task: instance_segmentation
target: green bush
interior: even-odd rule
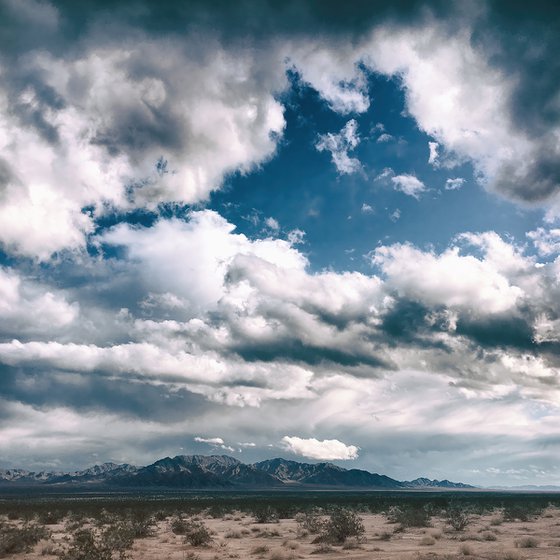
[[[426,527],[430,526],[431,516],[426,507],[411,505],[401,507],[395,506],[390,508],[390,509],[386,516],[390,522],[400,524],[402,528],[419,527]]]
[[[212,540],[212,537],[207,527],[203,523],[199,522],[194,522],[191,526],[188,532],[185,537],[186,541],[193,546],[197,547],[202,546],[208,546]]]
[[[181,535],[186,535],[190,527],[191,521],[180,516],[178,515],[172,518],[170,525],[171,530],[174,534]]]
[[[256,509],[252,512],[256,523],[274,523],[279,521],[278,515],[277,511],[273,508],[269,506],[267,506],[260,508]]]
[[[59,556],[60,560],[112,560],[112,550],[107,542],[106,542],[96,533],[91,529],[82,529],[73,534],[73,540],[69,548]],[[120,554],[120,558],[124,560],[125,556]]]
[[[75,532],[73,536],[73,540],[69,548],[60,555],[60,560],[112,560],[116,557],[120,560],[125,560],[129,557],[127,551],[132,548],[134,541],[137,536],[136,527],[137,521],[133,521],[129,519],[125,519],[107,527],[103,530],[81,529]]]
[[[450,504],[445,511],[445,518],[448,524],[456,531],[463,531],[467,527],[471,520],[471,517],[469,511],[466,506],[458,504]]]
[[[324,524],[323,520],[320,518],[319,513],[315,510],[308,511],[296,514],[295,519],[297,523],[299,531],[306,531],[311,534],[316,534],[321,532],[323,528]]]
[[[348,509],[342,508],[337,508],[331,514],[328,520],[324,521],[321,534],[316,542],[325,542],[335,544],[341,544],[345,542],[347,538],[354,537],[358,540],[362,538],[365,532],[365,528],[362,519],[354,512]]]

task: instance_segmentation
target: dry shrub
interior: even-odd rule
[[[191,545],[197,547],[203,546],[207,546],[212,542],[212,537],[207,527],[201,522],[193,522],[190,527],[184,539]]]
[[[431,546],[435,545],[436,541],[433,537],[426,535],[421,539],[419,544],[423,546]]]
[[[467,544],[462,544],[459,549],[460,554],[464,555],[465,556],[470,556],[474,555],[474,552],[472,547]]]
[[[335,549],[326,543],[319,543],[319,544],[316,548],[311,551],[311,554],[326,554],[336,552],[336,549]]]
[[[241,539],[242,537],[242,535],[240,531],[237,531],[231,530],[227,532],[226,532],[224,536],[224,538],[232,539]]]
[[[279,522],[279,517],[277,511],[273,508],[269,506],[260,508],[253,510],[253,515],[255,522],[260,524],[269,523],[275,523]]]
[[[251,550],[251,554],[254,555],[263,555],[268,553],[270,549],[268,546],[264,545],[260,545],[255,547]]]
[[[296,514],[295,519],[297,523],[298,528],[301,532],[305,531],[310,534],[315,534],[319,533],[323,530],[324,522],[321,518],[319,512],[316,510],[311,510],[305,512]]]
[[[400,524],[402,528],[419,527],[426,527],[430,526],[431,517],[429,511],[424,507],[412,506],[404,507],[392,506],[386,515],[389,522]]]
[[[537,548],[539,543],[537,539],[533,537],[527,536],[529,537],[524,537],[515,541],[515,546],[518,548]]]
[[[49,531],[43,526],[32,524],[26,524],[21,527],[17,527],[6,524],[0,524],[0,557],[4,557],[12,554],[29,552],[32,548],[35,545],[41,540],[49,537]]]
[[[445,517],[448,524],[456,531],[463,531],[467,527],[471,520],[471,516],[469,511],[466,507],[459,504],[450,504],[445,511]]]

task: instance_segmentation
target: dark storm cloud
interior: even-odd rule
[[[503,316],[481,317],[476,318],[465,316],[460,317],[457,323],[456,334],[466,336],[482,347],[486,348],[491,347],[507,347],[516,349],[521,351],[534,350],[537,346],[534,340],[534,334],[531,322],[532,317],[519,317],[504,315]]]
[[[442,331],[446,330],[446,325],[442,323],[442,319],[430,322],[429,317],[435,313],[443,311],[441,307],[432,309],[418,302],[405,299],[398,299],[392,307],[384,313],[380,326],[380,331],[386,336],[385,342],[392,346],[398,346],[404,343],[420,347],[437,347],[446,350],[446,346],[440,341],[431,340],[429,336],[430,332]]]
[[[85,374],[66,372],[62,373],[36,367],[12,367],[0,364],[0,394],[5,399],[44,409],[60,407],[68,407],[81,413],[102,412],[114,413],[124,417],[142,419],[164,423],[176,422],[184,419],[186,415],[197,415],[217,409],[218,405],[212,404],[202,397],[183,389],[171,391],[164,385],[156,385],[134,381],[130,379],[120,379],[97,373]]]
[[[232,351],[236,353],[246,361],[261,361],[268,362],[280,360],[284,360],[311,365],[352,366],[366,365],[375,368],[392,369],[391,364],[385,360],[370,354],[353,353],[351,347],[347,351],[326,347],[318,347],[306,344],[299,338],[285,338],[268,341],[264,344],[256,344],[252,341],[247,341],[233,346]]]

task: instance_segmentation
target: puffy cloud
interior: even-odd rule
[[[439,164],[438,159],[439,155],[438,152],[439,144],[436,142],[428,142],[429,150],[429,156],[428,163],[434,166],[440,165]]]
[[[395,138],[391,135],[386,133],[383,133],[377,138],[376,142],[379,143],[385,143],[389,142]]]
[[[278,264],[287,269],[303,269],[307,262],[304,256],[292,248],[290,242],[278,239],[249,240],[245,235],[233,233],[235,227],[215,212],[207,210],[190,213],[188,221],[176,220],[161,220],[151,227],[140,228],[121,224],[102,234],[100,240],[104,243],[125,248],[127,257],[134,272],[129,278],[131,282],[142,281],[145,290],[160,296],[170,293],[184,303],[185,311],[191,315],[214,308],[224,293],[224,282],[228,267],[234,257],[239,254],[252,254],[269,262]]]
[[[519,121],[519,114],[512,111],[511,102],[527,84],[518,81],[519,73],[512,73],[511,66],[522,72],[514,60],[508,58],[508,39],[503,35],[499,44],[495,43],[495,35],[484,33],[482,40],[472,41],[474,24],[471,20],[460,30],[451,32],[434,20],[416,28],[382,27],[374,31],[370,42],[361,46],[362,60],[376,71],[401,78],[405,90],[408,110],[420,127],[448,152],[447,165],[453,165],[453,158],[472,161],[480,174],[482,182],[490,188],[514,199],[533,202],[554,200],[558,192],[559,180],[558,167],[552,162],[558,159],[558,118],[552,120],[545,132],[541,126],[541,135],[533,128]],[[490,49],[490,43],[499,52],[492,55],[504,62],[504,66],[492,64],[486,48]],[[551,50],[542,52],[541,62],[551,55]],[[430,161],[436,163],[435,152],[431,151]],[[532,106],[530,113],[533,117],[539,112]],[[552,47],[549,41],[544,49]]]
[[[290,50],[289,59],[293,64],[295,69],[301,74],[303,80],[315,89],[333,110],[341,114],[360,113],[367,111],[370,104],[367,89],[367,78],[350,44],[345,41],[326,42],[316,38],[314,40],[301,42],[294,48]]]
[[[511,283],[501,269],[510,263],[499,261],[497,256],[481,260],[471,255],[461,255],[458,246],[448,249],[439,255],[429,252],[425,252],[406,244],[397,244],[390,246],[381,246],[373,252],[373,262],[378,265],[386,276],[388,282],[400,295],[413,298],[431,305],[443,305],[468,309],[476,313],[500,313],[514,308],[524,293],[523,289]],[[486,248],[487,255],[491,255],[491,248]]]
[[[340,441],[335,439],[320,441],[314,438],[310,438],[306,439],[294,436],[283,436],[282,442],[286,450],[297,455],[319,460],[352,460],[358,457],[359,448],[353,445],[347,445]]]
[[[327,151],[331,153],[332,161],[340,174],[352,174],[360,171],[362,167],[360,162],[357,158],[352,158],[347,154],[358,146],[360,139],[357,133],[357,122],[353,119],[348,121],[338,134],[330,133],[320,134],[317,142],[315,146],[318,151]]]
[[[168,201],[192,203],[207,199],[211,191],[220,188],[224,176],[235,171],[246,173],[271,157],[284,128],[283,106],[273,96],[287,85],[281,60],[266,61],[249,48],[227,49],[209,35],[202,42],[193,34],[180,38],[157,39],[129,30],[100,42],[92,35],[81,50],[58,55],[41,49],[23,54],[16,64],[2,68],[4,88],[0,88],[0,144],[4,159],[0,162],[3,197],[0,207],[0,241],[9,251],[45,259],[57,251],[84,247],[86,235],[93,231],[94,219],[104,213],[107,205],[123,209],[134,207],[155,208],[158,203]],[[9,89],[13,83],[21,84],[19,91]],[[33,166],[28,163],[29,153],[33,153]]]
[[[213,445],[221,445],[225,444],[223,439],[218,437],[212,438],[203,438],[197,435],[194,439],[195,442],[205,443]]]
[[[448,178],[445,183],[445,190],[459,190],[464,185],[465,181],[465,179],[458,177],[456,178]]]
[[[233,447],[226,445],[223,439],[219,437],[209,438],[203,438],[199,436],[194,437],[194,441],[198,443],[203,443],[217,447],[223,450],[231,453],[236,451]]]
[[[425,185],[416,177],[409,174],[395,175],[391,179],[395,189],[400,191],[409,196],[419,199],[420,195],[427,190]]]
[[[556,228],[547,229],[540,227],[535,230],[527,233],[527,237],[532,241],[539,254],[546,257],[560,252],[560,229]]]
[[[79,303],[70,303],[64,294],[52,288],[21,277],[17,272],[11,269],[0,267],[0,317],[5,325],[0,331],[4,333],[17,334],[40,334],[46,331],[59,330],[73,323],[79,315]]]
[[[280,226],[278,221],[275,218],[269,217],[265,220],[265,226],[271,230],[275,232],[277,232],[280,230]]]

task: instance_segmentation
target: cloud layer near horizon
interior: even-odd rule
[[[54,318],[29,330],[24,303],[9,335],[16,339],[0,343],[4,412],[3,448],[14,457],[22,456],[22,437],[39,453],[62,451],[68,432],[93,449],[120,445],[119,458],[130,460],[143,452],[122,444],[132,429],[141,431],[140,445],[155,446],[154,455],[191,433],[203,442],[206,434],[219,433],[225,442],[251,438],[262,450],[271,445],[314,459],[346,459],[360,456],[371,461],[380,444],[379,435],[407,427],[402,436],[391,435],[392,446],[417,434],[417,452],[428,453],[436,432],[441,446],[447,437],[477,441],[498,438],[520,439],[556,437],[554,421],[559,400],[557,333],[559,274],[558,261],[540,262],[493,233],[464,235],[441,254],[406,245],[379,246],[370,256],[379,274],[310,272],[305,256],[286,240],[272,238],[251,241],[213,211],[194,211],[187,221],[162,220],[149,228],[118,225],[103,234],[103,243],[122,247],[123,258],[79,263],[79,267],[98,267],[98,281],[92,281],[85,293],[75,286],[56,291],[6,269],[1,274],[12,301],[47,301]],[[127,308],[117,307],[112,299],[120,292],[128,294]],[[68,420],[50,433],[44,428],[62,416]],[[104,422],[111,422],[111,441],[105,438]],[[1,309],[4,317],[15,316],[9,305]],[[28,417],[44,418],[40,423],[25,425]],[[254,416],[270,419],[257,428]],[[338,440],[340,448],[331,446],[329,440]],[[397,467],[380,464],[380,470]]]

